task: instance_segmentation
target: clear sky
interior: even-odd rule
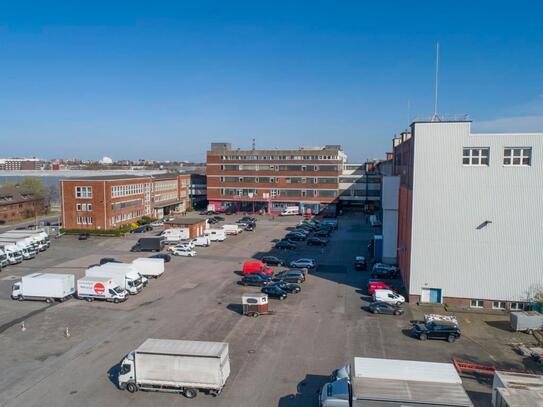
[[[433,107],[435,41],[439,41],[441,66],[439,112],[449,114],[469,114],[478,131],[543,131],[543,2],[539,1],[427,1],[261,1],[99,1],[1,1],[0,5],[0,156],[75,157],[97,159],[107,154],[115,159],[134,158],[203,160],[210,141],[227,141],[240,148],[250,148],[254,136],[257,148],[292,147],[341,143],[352,162],[381,157],[391,149],[391,138],[406,127],[409,119],[430,117]]]

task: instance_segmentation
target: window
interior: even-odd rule
[[[493,309],[504,310],[506,309],[505,302],[499,301],[494,301],[492,307]]]
[[[504,155],[503,164],[506,166],[531,166],[531,147],[508,147],[504,149]]]
[[[93,217],[86,217],[78,216],[76,220],[76,223],[82,225],[92,225],[93,223]]]
[[[525,303],[519,302],[512,302],[510,308],[511,311],[521,311],[525,309]]]
[[[92,211],[92,204],[85,204],[77,203],[76,206],[76,210],[79,211]]]
[[[88,186],[79,186],[75,188],[77,198],[92,198],[92,187]]]
[[[473,308],[484,308],[484,301],[482,300],[471,300],[470,307]]]
[[[76,203],[76,209],[77,211],[81,211],[82,209],[82,204],[78,203],[77,205]]]
[[[489,148],[463,148],[463,165],[470,166],[489,166]]]

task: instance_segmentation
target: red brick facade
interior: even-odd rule
[[[206,219],[185,218],[181,217],[182,218],[176,218],[171,221],[164,221],[164,229],[177,228],[189,228],[189,237],[192,239],[203,235],[206,228]]]
[[[46,201],[42,196],[38,195],[24,187],[6,187],[4,188],[0,188],[0,223],[15,221],[47,214],[49,210],[49,206]]]

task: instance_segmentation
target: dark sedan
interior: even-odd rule
[[[284,260],[274,256],[266,256],[262,258],[261,261],[267,265],[272,266],[281,266],[285,264]]]
[[[298,293],[301,291],[301,287],[299,284],[293,283],[289,283],[285,281],[276,281],[278,282],[274,282],[268,286],[276,286],[285,291],[289,293]]]
[[[269,297],[274,298],[281,300],[283,300],[287,298],[287,292],[283,290],[277,286],[273,285],[272,285],[261,288],[261,292],[262,292],[268,295]]]
[[[267,285],[270,281],[270,280],[261,276],[257,274],[251,274],[244,276],[239,282],[240,285],[247,286],[257,286],[262,287]]]
[[[306,239],[306,235],[301,233],[291,232],[286,235],[285,238],[286,239],[294,241],[302,241]]]
[[[396,315],[400,315],[404,313],[404,309],[396,305],[383,302],[374,302],[369,305],[368,308],[369,311],[375,314],[383,314]]]
[[[329,237],[331,233],[330,234],[330,230],[326,229],[320,229],[313,232],[313,236],[320,237]]]
[[[312,245],[325,246],[328,242],[327,240],[319,237],[311,237],[307,239],[307,243],[308,245]]]
[[[288,241],[279,241],[275,246],[276,249],[285,250],[292,250],[296,249],[296,245],[295,244]]]
[[[171,258],[172,257],[168,254],[164,253],[158,253],[160,254],[156,254],[149,257],[150,258],[163,259],[165,263],[166,263],[170,262]]]
[[[273,279],[275,281],[283,281],[291,283],[297,283],[297,284],[301,283],[305,281],[305,277],[302,271],[294,270],[287,270],[289,271],[284,271],[276,274]]]

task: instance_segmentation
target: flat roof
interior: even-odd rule
[[[177,217],[172,220],[163,222],[166,224],[188,225],[190,225],[196,224],[207,221],[203,218],[191,218]]]
[[[71,178],[60,180],[63,181],[92,181],[113,180],[137,179],[140,178],[152,178],[152,175],[140,175],[122,174],[117,175],[110,175],[88,176],[75,178]]]
[[[224,353],[228,351],[228,343],[218,342],[192,341],[163,339],[157,339],[149,338],[138,347],[135,352],[140,353],[171,354],[169,355],[187,355],[209,357],[221,357]]]

